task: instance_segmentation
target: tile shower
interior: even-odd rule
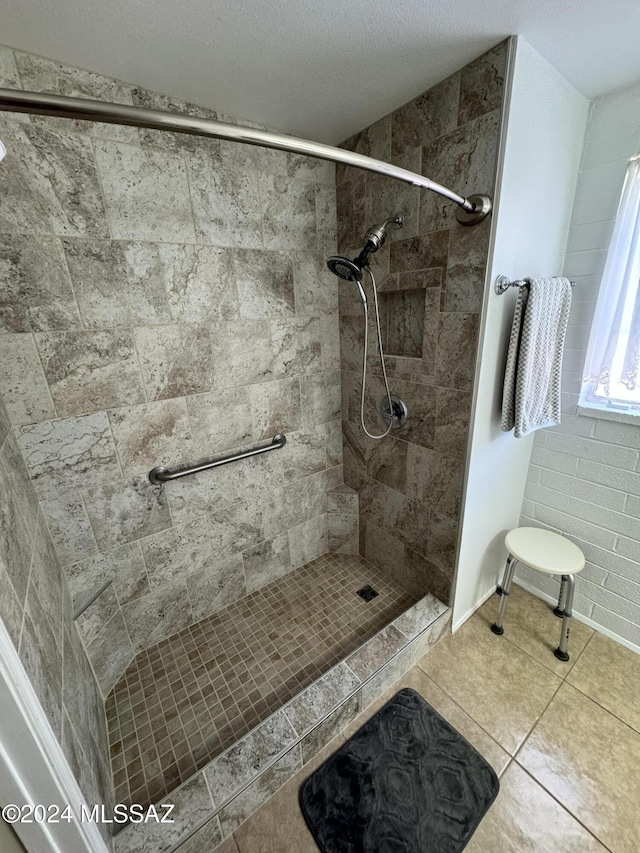
[[[384,628],[427,592],[447,603],[451,586],[481,296],[488,241],[488,222],[469,230],[456,224],[449,207],[416,189],[300,156],[226,142],[60,119],[2,115],[0,128],[9,153],[0,170],[0,388],[7,412],[3,450],[21,473],[12,488],[23,519],[34,515],[66,607],[62,654],[73,641],[88,688],[106,700],[115,801],[151,802],[177,786],[201,793],[203,767],[234,744],[324,674],[369,641],[380,666],[415,640],[423,629]],[[350,140],[344,146],[429,174],[463,193],[492,192],[506,50],[505,43]],[[357,424],[358,374],[362,350],[362,317],[354,290],[325,270],[327,255],[358,250],[366,227],[398,210],[405,213],[405,226],[374,262],[382,296],[392,389],[407,401],[411,418],[403,431],[377,443],[365,441]],[[217,117],[210,111],[27,54],[0,48],[0,85]],[[286,448],[160,487],[148,483],[150,468],[194,462],[269,439],[279,431],[287,434]],[[63,743],[72,766],[110,763],[104,721],[93,697],[95,724],[71,720],[70,733],[92,732],[79,753],[69,733]],[[0,613],[8,625],[25,603],[23,584],[12,577]],[[359,698],[376,669],[356,663],[346,682]],[[296,769],[285,742],[272,755],[274,780]],[[382,388],[375,360],[367,411],[372,425]],[[381,593],[370,604],[355,598],[355,590],[369,582]],[[49,703],[53,722],[70,707],[66,694]],[[38,679],[44,705],[53,677],[43,663]],[[42,591],[43,626],[55,628],[47,590]],[[120,835],[118,851],[142,849],[128,830]],[[337,692],[336,719],[344,722],[347,692]],[[428,625],[446,609],[429,597]],[[11,543],[4,518],[0,573]],[[228,804],[215,819],[222,838]],[[108,781],[101,780],[101,800],[109,802]],[[15,642],[30,656],[16,627]]]
[[[335,246],[334,175],[330,165],[261,149],[124,128],[35,118],[4,123],[3,138],[12,155],[1,175],[4,281],[0,351],[1,388],[17,438],[77,606],[91,597],[107,577],[114,581],[79,618],[78,626],[105,695],[137,653],[326,552],[326,490],[341,483],[340,406],[336,285],[322,261]],[[192,112],[187,105],[24,54],[15,54],[16,71],[24,87]],[[274,436],[286,432],[289,444],[280,452],[162,488],[148,483],[147,472],[158,464],[188,464]]]
[[[359,422],[363,338],[362,309],[355,288],[342,285],[339,296],[344,460],[344,482],[359,492],[361,553],[416,594],[429,592],[448,602],[453,578],[478,331],[488,249],[490,218],[471,228],[456,224],[454,207],[432,193],[376,175],[337,166],[338,252],[349,255],[359,252],[366,227],[397,211],[405,212],[404,228],[390,233],[391,241],[372,263],[379,284],[386,363],[391,388],[409,407],[407,426],[376,443],[363,435]],[[349,140],[342,146],[426,175],[465,194],[485,192],[493,196],[507,47],[505,42]],[[379,405],[385,394],[377,352],[370,357],[366,415],[369,424],[375,424]],[[369,340],[376,339],[372,325]]]

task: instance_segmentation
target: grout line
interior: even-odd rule
[[[37,421],[33,421],[28,424],[30,426],[37,426],[48,420],[54,420],[61,417],[53,395],[45,367],[43,357],[37,343],[36,334],[54,335],[57,337],[61,335],[66,335],[70,331],[82,331],[82,329],[78,330],[70,330],[41,332],[37,333],[33,331],[30,320],[28,320],[31,331],[27,333],[30,337],[37,360],[52,408],[53,414],[53,418],[45,418]]]
[[[12,56],[18,80],[19,88],[20,90],[24,91],[23,75],[20,69],[17,56],[27,52],[9,47],[9,50]],[[31,124],[31,115],[27,115],[27,121]],[[29,54],[30,56],[34,56],[36,54]],[[14,117],[12,121],[17,121]]]
[[[89,134],[82,133],[78,135],[86,138],[91,154],[92,164],[95,170],[96,178],[103,206],[104,214],[104,220],[107,227],[108,237],[103,239],[113,239],[113,230],[111,221],[110,210],[105,194],[101,171],[96,154],[96,144],[104,141],[99,138],[93,137]],[[105,140],[114,144],[121,144],[111,140]]]
[[[571,687],[602,710],[621,723],[633,733],[640,736],[640,731],[620,717],[609,708],[603,705],[599,701],[579,687],[570,682],[566,682],[567,686]]]
[[[562,680],[547,705],[531,728],[514,755],[515,758],[521,750],[527,740],[548,709],[551,703],[562,686],[566,684],[579,692],[584,696],[613,717],[621,722],[634,733],[640,734],[640,732],[608,708],[603,705],[595,698],[571,682],[567,680],[577,662],[582,656],[597,633],[594,629],[592,634],[585,645],[576,658],[571,667],[564,676],[559,676]],[[522,652],[528,655],[531,659],[544,666],[541,662],[534,657],[525,650],[510,641],[512,646]]]
[[[24,634],[25,624],[28,617],[27,610],[27,602],[32,568],[35,552],[35,544],[33,544],[32,549],[31,558],[29,566],[29,571],[27,577],[27,583],[25,589],[24,601],[22,603],[22,607],[21,622],[16,650],[19,655],[22,648],[22,642]],[[9,577],[9,582],[13,588],[12,580]],[[15,597],[20,600],[18,596]]]
[[[84,562],[94,558],[102,554],[90,515],[87,508],[83,487],[79,487],[74,491],[72,488],[63,494],[76,494],[86,517],[89,527],[90,532],[96,547],[96,551],[88,556],[81,559],[75,559],[67,564],[62,568],[66,569],[75,564],[80,562]],[[103,487],[106,483],[103,482],[87,488],[89,490],[98,487]]]
[[[561,680],[555,689],[548,703],[536,719],[518,747],[512,755],[506,747],[505,747],[468,711],[463,706],[459,706],[474,722],[506,752],[514,759],[541,718],[548,708],[551,702],[564,682],[563,678],[558,676]],[[429,678],[458,706],[458,703],[445,687],[440,684],[434,677],[420,666],[419,660],[417,664],[424,673]],[[511,643],[512,646],[524,654],[540,666],[545,666],[523,650]]]
[[[115,459],[120,477],[118,477],[122,480],[132,479],[125,476],[125,469],[121,457],[113,426],[111,411],[118,411],[116,407],[112,408],[106,408],[104,412],[107,418],[107,422],[110,439],[114,449]],[[135,341],[134,343],[134,350],[135,348]],[[144,403],[140,405],[147,405]]]
[[[625,509],[620,510],[616,509],[612,509],[604,504],[599,504],[591,500],[568,493],[566,491],[556,488],[545,483],[534,484],[556,494],[560,494],[570,498],[578,504],[585,504],[599,511],[605,510],[619,516],[625,521],[630,515],[635,519],[634,513],[627,513]],[[631,536],[620,531],[596,523],[581,515],[577,515],[567,509],[559,509],[545,501],[538,500],[534,502],[548,510],[560,512],[583,523],[589,524],[607,531],[616,535]],[[566,476],[570,479],[576,480],[580,482],[597,486],[601,485],[590,481],[586,481],[579,477],[567,474],[561,476]],[[611,488],[612,491],[619,491],[629,496],[629,493],[606,486],[602,488]],[[545,466],[539,465],[544,470],[548,470]],[[576,506],[575,512],[580,510],[579,506]],[[583,457],[575,457],[580,459]]]
[[[196,224],[196,219],[191,188],[190,171],[190,165],[192,161],[192,156],[187,157],[183,148],[179,152],[175,152],[183,161],[188,201],[189,199],[189,208],[191,224],[193,229],[194,243],[182,243],[179,245],[196,245],[198,242],[198,230]],[[144,150],[144,146],[140,143],[140,147]],[[138,130],[142,132],[142,127]]]
[[[533,661],[543,667],[548,671],[560,678],[563,682],[581,655],[584,650],[583,648],[577,657],[573,662],[564,676],[558,673],[549,666],[537,658],[529,651],[523,648],[506,636],[506,628],[505,630],[505,634],[500,637],[501,640],[507,640],[510,644],[512,646],[517,649],[528,657]],[[552,650],[549,654],[553,655]]]
[[[143,397],[143,400],[133,404],[128,404],[132,407],[147,404],[151,402],[157,402],[155,399],[151,401],[147,386],[147,382],[142,365],[142,358],[139,349],[139,337],[136,332],[137,326],[132,322],[121,327],[129,334],[135,357],[138,372],[138,376]],[[159,334],[160,326],[173,324],[159,324],[150,328],[154,328]],[[119,406],[104,407],[113,409],[125,407],[121,405]],[[114,444],[115,442],[115,434],[114,436]]]
[[[627,498],[636,496],[627,489],[579,476],[579,474],[573,474],[565,472],[560,472],[548,467],[544,464],[536,465],[542,470],[555,475],[564,477],[590,487],[595,486],[624,494]],[[586,498],[581,498],[576,495],[567,495],[570,497],[574,497],[592,505],[609,509],[606,504],[598,504]],[[565,454],[571,456],[579,462],[584,461],[600,464],[606,467],[614,467],[601,463],[593,462],[593,460],[586,460],[580,456],[573,457],[573,454]],[[540,483],[544,487],[554,491],[560,491],[564,494],[568,494],[545,483]],[[618,471],[622,470],[628,473],[636,473],[627,471],[627,469],[613,468],[613,470]],[[585,436],[580,435],[576,436],[593,440],[593,436]],[[625,510],[619,510],[611,509],[612,512],[620,512],[625,513]],[[569,435],[576,435],[574,432]]]
[[[64,267],[66,271],[73,298],[73,302],[75,306],[80,323],[79,330],[83,330],[87,328],[83,314],[81,310],[73,279],[69,265],[65,244],[65,238],[60,235],[55,238],[58,242],[64,263]]]
[[[433,676],[425,671],[420,665],[420,661],[417,661],[415,665],[419,668],[426,678],[430,680],[448,697],[450,701],[476,725],[482,731],[508,756],[508,762],[501,775],[504,775],[509,765],[513,762],[514,758],[508,750],[501,744],[497,740],[484,726],[473,717],[471,713],[467,710],[437,682]],[[429,649],[422,658],[426,657],[431,649]]]
[[[530,728],[513,755],[514,759],[517,759],[517,757],[522,750],[531,735],[552,703],[559,691],[564,684],[564,680],[561,680],[544,708],[540,713]]]
[[[607,847],[601,839],[591,831],[587,825],[564,803],[524,766],[514,758],[512,763],[516,763],[517,766],[528,775],[530,779],[544,791],[573,819],[593,838],[611,853],[611,848]]]

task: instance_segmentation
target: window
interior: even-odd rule
[[[600,288],[589,342],[579,406],[640,416],[640,154],[630,160],[626,175]]]

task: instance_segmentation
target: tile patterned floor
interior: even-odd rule
[[[411,605],[417,599],[361,557],[327,554],[257,591],[242,600],[139,654],[113,689],[106,703],[116,802],[146,804],[157,801],[354,650]],[[368,583],[380,593],[367,604],[355,592]]]
[[[216,853],[319,853],[299,811],[298,792],[301,782],[403,686],[414,688],[482,753],[500,776],[501,791],[465,850],[478,853],[637,853],[640,834],[640,715],[640,656],[576,622],[568,645],[571,659],[561,670],[551,652],[557,643],[560,623],[545,603],[516,586],[509,604],[504,637],[495,637],[488,628],[497,615],[498,599],[495,595],[455,634],[442,639],[436,646],[240,827]],[[184,853],[209,853],[196,836]],[[520,670],[525,673],[515,684],[512,676]]]

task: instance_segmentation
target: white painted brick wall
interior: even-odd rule
[[[640,151],[640,85],[598,99],[592,104],[585,141],[563,274],[576,280],[563,365],[562,425],[536,434],[520,521],[522,525],[546,527],[561,532],[582,548],[587,562],[577,581],[574,610],[605,630],[640,648],[640,424],[627,424],[575,414],[588,337],[600,281],[628,159]],[[548,596],[558,596],[559,580],[519,566],[515,577]]]

